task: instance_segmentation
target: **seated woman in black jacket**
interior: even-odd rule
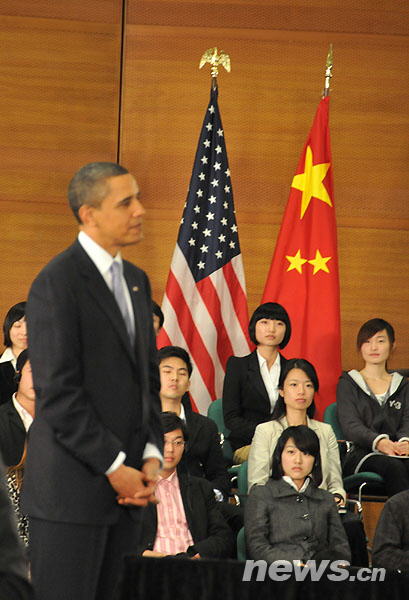
[[[256,560],[264,560],[271,563],[277,560],[298,561],[303,564],[308,560],[341,560],[350,561],[350,548],[336,506],[330,493],[317,487],[322,479],[319,441],[315,431],[304,425],[285,428],[278,441],[273,454],[272,469],[272,476],[265,485],[254,486],[249,495],[245,510],[245,531],[249,558]]]
[[[343,467],[345,475],[361,471],[371,471],[380,474],[385,480],[386,493],[390,496],[409,488],[409,381],[396,372],[390,373],[387,369],[387,362],[395,344],[395,335],[393,327],[384,319],[374,318],[362,325],[357,337],[357,346],[364,361],[364,366],[360,371],[352,370],[341,375],[337,389],[337,406],[339,422],[346,439],[353,442],[353,449],[346,456]]]
[[[271,302],[260,305],[254,312],[249,323],[249,332],[250,338],[257,347],[251,354],[243,357],[230,357],[227,363],[223,392],[223,409],[225,424],[230,431],[229,437],[234,453],[234,463],[244,462],[248,457],[250,446],[256,426],[269,420],[278,397],[278,382],[281,369],[287,360],[278,352],[287,345],[291,335],[291,325],[289,317],[285,309],[279,304]]]
[[[11,307],[7,313],[3,325],[4,344],[6,348],[0,358],[0,405],[12,399],[12,395],[17,391],[17,383],[15,382],[16,362],[19,355],[23,350],[27,348],[27,330],[25,314],[26,302],[20,302]]]

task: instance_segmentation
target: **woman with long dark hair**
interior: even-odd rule
[[[370,471],[378,473],[384,478],[386,491],[389,496],[409,488],[409,381],[398,373],[388,371],[387,362],[395,345],[395,332],[390,323],[380,318],[374,318],[364,323],[357,334],[357,346],[364,362],[363,369],[344,372],[340,377],[337,389],[337,408],[340,425],[346,439],[353,442],[353,449],[346,455],[343,466],[345,475],[361,471]]]
[[[320,442],[322,473],[322,479],[320,486],[333,494],[337,503],[342,503],[345,499],[346,495],[343,487],[338,445],[336,438],[331,426],[313,419],[315,410],[314,395],[319,388],[318,376],[313,365],[308,360],[296,358],[287,361],[281,372],[278,385],[279,391],[279,396],[270,421],[259,425],[256,429],[250,449],[248,471],[249,489],[256,484],[265,484],[271,475],[272,463],[272,456],[278,440],[283,431],[290,426],[306,425],[316,432]]]

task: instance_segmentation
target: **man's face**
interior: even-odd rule
[[[185,443],[182,430],[180,429],[175,430],[164,435],[164,457],[163,470],[165,473],[174,471],[181,460],[184,450]]]
[[[32,374],[31,365],[29,361],[27,361],[22,368],[20,381],[18,387],[18,394],[22,396],[27,400],[35,401],[35,391],[33,385],[33,381]]]
[[[99,206],[87,206],[81,207],[86,213],[87,217],[84,221],[84,229],[95,241],[113,255],[122,247],[139,242],[143,238],[142,221],[145,211],[139,199],[139,188],[133,176],[129,174],[125,174],[117,176],[106,178],[108,193]]]
[[[189,376],[186,363],[180,357],[169,357],[162,360],[159,366],[160,378],[161,383],[160,396],[162,400],[180,400],[184,394],[189,388]]]

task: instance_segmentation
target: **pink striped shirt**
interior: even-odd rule
[[[154,545],[152,550],[166,554],[174,555],[181,552],[185,552],[189,546],[193,545],[193,540],[187,522],[183,503],[180,491],[179,481],[176,471],[167,478],[160,478],[157,484],[155,494],[160,502],[157,506],[157,533]]]

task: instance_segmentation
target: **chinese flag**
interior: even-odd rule
[[[284,352],[287,358],[306,358],[316,367],[320,384],[319,394],[315,395],[316,418],[321,418],[327,405],[335,401],[336,386],[341,370],[340,318],[339,285],[336,229],[329,127],[329,97],[325,97],[319,104],[312,127],[303,150],[291,187],[288,201],[263,295],[263,302],[274,301],[283,305],[289,313],[292,325],[292,336]]]

